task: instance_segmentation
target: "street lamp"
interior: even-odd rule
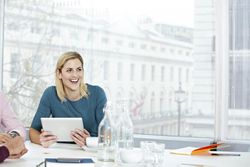
[[[180,136],[181,118],[181,103],[182,103],[186,100],[187,96],[185,91],[183,89],[182,91],[181,82],[179,82],[179,86],[178,90],[177,90],[173,93],[175,93],[175,101],[177,102],[178,112],[178,136]]]

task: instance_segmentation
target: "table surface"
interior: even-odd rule
[[[49,148],[44,148],[39,145],[31,143],[30,141],[26,141],[26,146],[29,151],[24,156],[19,159],[15,160],[8,159],[0,166],[13,167],[34,167],[41,162],[46,158],[56,158],[60,157],[73,158],[79,158],[88,157],[93,158],[96,163],[95,166],[98,167],[113,167],[117,166],[113,163],[103,163],[96,160],[96,152],[86,151],[74,144],[61,144],[57,143]],[[165,153],[164,167],[250,167],[250,152],[242,152],[240,156],[198,156],[180,155],[170,154],[168,149]]]

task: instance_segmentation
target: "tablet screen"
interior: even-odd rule
[[[73,142],[73,141],[70,136],[71,131],[77,129],[75,128],[82,129],[83,129],[83,122],[82,118],[64,118],[59,117],[55,118],[41,118],[42,126],[45,131],[49,131],[53,134],[57,136],[58,140],[58,142]]]

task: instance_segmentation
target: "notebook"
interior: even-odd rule
[[[46,158],[45,161],[45,167],[65,167],[63,166],[68,167],[95,167],[95,163],[94,163],[93,159],[89,158]]]
[[[218,147],[220,146],[224,143],[219,143],[217,144],[213,144],[205,146],[199,148],[195,147],[187,147],[171,150],[170,149],[170,153],[174,154],[185,155],[210,155],[209,151],[212,149],[216,148],[220,148]]]
[[[63,118],[59,117],[61,118],[41,118],[42,126],[45,131],[49,131],[53,134],[57,136],[58,140],[56,141],[61,142],[73,142],[73,141],[70,136],[71,131],[77,129],[75,128],[82,129],[84,128],[82,118],[71,118],[73,117],[67,118]]]

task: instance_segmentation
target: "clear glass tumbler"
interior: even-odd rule
[[[143,160],[145,164],[145,166],[149,167],[162,167],[164,163],[165,153],[165,144],[161,143],[159,143],[152,141],[141,141],[140,145],[142,152],[143,150],[143,155],[144,159]]]

